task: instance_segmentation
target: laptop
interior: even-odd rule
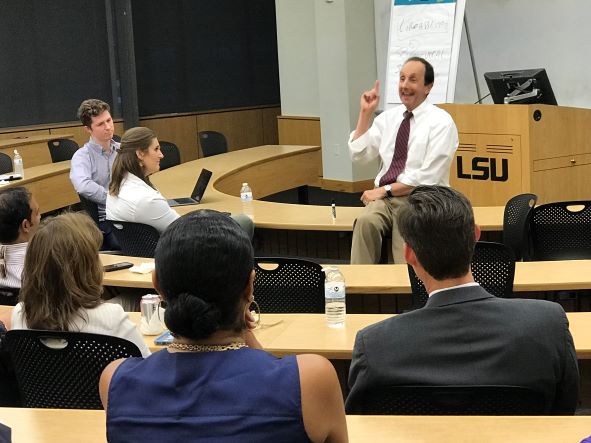
[[[212,172],[203,168],[198,178],[190,198],[188,197],[169,199],[167,201],[170,207],[173,207],[187,205],[199,204],[201,200],[212,175]]]

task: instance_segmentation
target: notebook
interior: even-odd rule
[[[190,198],[188,197],[176,198],[167,200],[170,207],[181,206],[186,205],[199,204],[201,200],[212,175],[211,171],[204,169],[202,169]]]

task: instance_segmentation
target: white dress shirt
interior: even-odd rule
[[[0,273],[0,287],[7,288],[21,288],[21,276],[23,271],[26,252],[28,244],[26,241],[22,243],[19,243],[7,245],[0,245],[0,260],[4,260],[6,275],[4,276]]]
[[[118,196],[108,195],[106,202],[106,219],[114,221],[122,221],[140,223],[152,226],[161,233],[174,221],[179,218],[179,214],[169,207],[166,199],[156,190],[151,187],[142,180],[133,174],[127,173],[122,182]]]
[[[449,186],[449,175],[451,163],[458,145],[458,133],[454,121],[448,113],[425,100],[422,104],[414,110],[410,122],[410,130],[407,159],[404,171],[398,177],[396,181],[412,187],[420,185],[438,185]],[[352,161],[368,162],[379,156],[381,160],[381,168],[375,179],[375,186],[378,187],[380,178],[387,172],[393,158],[397,133],[406,109],[405,105],[401,105],[377,115],[369,130],[353,141],[354,130],[349,137],[349,150]]]

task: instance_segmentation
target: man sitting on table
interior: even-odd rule
[[[118,245],[112,234],[110,225],[105,222],[105,206],[113,163],[120,145],[113,140],[114,124],[110,112],[109,104],[97,99],[83,100],[78,110],[78,116],[90,138],[86,144],[76,151],[71,160],[70,179],[77,193],[90,200],[98,205],[99,221],[100,228],[104,236],[103,249],[118,249]]]
[[[429,292],[429,299],[423,308],[391,318],[361,330],[356,337],[349,377],[351,391],[347,400],[348,411],[352,410],[368,390],[390,385],[509,385],[527,387],[544,394],[549,414],[573,414],[577,404],[579,379],[576,354],[565,313],[559,304],[550,301],[496,298],[474,282],[470,267],[475,244],[480,235],[469,201],[459,192],[447,187],[421,186],[413,191],[399,213],[399,229],[404,241],[404,255]]]
[[[364,192],[361,198],[366,210],[357,218],[354,226],[351,253],[351,264],[379,263],[383,238],[391,234],[394,263],[403,263],[402,241],[397,230],[397,212],[414,186],[435,184],[449,186],[449,171],[458,143],[458,132],[450,114],[428,102],[427,98],[434,83],[434,70],[430,63],[420,57],[411,57],[401,67],[398,89],[401,105],[384,112],[376,117],[370,127],[370,121],[379,103],[379,84],[377,80],[372,90],[364,92],[361,97],[359,117],[356,129],[349,137],[349,148],[352,161],[367,162],[379,157],[382,165],[374,183],[375,187]]]
[[[22,187],[14,187],[0,190],[0,304],[16,305],[17,299],[15,295],[21,287],[21,276],[24,266],[25,256],[28,242],[35,231],[40,221],[39,205],[26,188]]]

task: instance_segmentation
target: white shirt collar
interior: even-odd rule
[[[446,288],[439,289],[434,291],[429,294],[429,298],[435,294],[445,291],[453,289],[468,287],[474,286],[478,286],[480,285],[476,282],[469,282],[471,283],[467,283],[450,287]]]

